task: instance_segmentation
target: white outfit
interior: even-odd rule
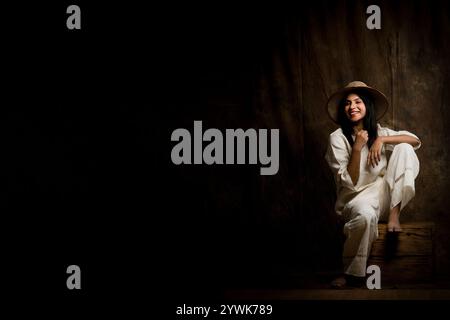
[[[369,150],[367,144],[362,148],[360,165],[359,178],[355,186],[347,170],[351,155],[352,147],[340,128],[330,134],[329,144],[325,158],[333,172],[336,185],[337,199],[335,207],[336,213],[342,217],[345,223],[344,230],[346,237],[343,255],[344,273],[356,276],[366,276],[366,264],[373,241],[378,237],[378,220],[387,218],[390,210],[401,202],[401,211],[414,196],[415,192],[414,181],[419,172],[419,162],[414,150],[420,149],[420,144],[413,148],[410,144],[404,143],[394,145],[383,143],[381,160],[375,168],[367,164],[367,158]],[[395,131],[378,124],[378,136],[409,135],[418,139],[417,136],[407,131]],[[392,151],[388,165],[385,150]]]

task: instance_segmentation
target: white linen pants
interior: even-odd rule
[[[344,273],[347,274],[361,277],[366,275],[366,266],[372,245],[378,236],[378,220],[387,218],[390,210],[401,202],[401,211],[414,196],[415,192],[415,187],[414,182],[419,172],[419,161],[412,146],[406,143],[402,143],[395,146],[388,163],[385,175],[378,177],[375,183],[362,191],[346,204],[343,211],[343,217],[345,222],[344,231],[346,238],[344,245],[343,258]]]

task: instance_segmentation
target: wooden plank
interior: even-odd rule
[[[402,223],[402,229],[406,232],[410,230],[421,229],[427,229],[433,231],[436,225],[432,222],[425,221],[421,221],[419,222]],[[387,223],[379,223],[378,226],[380,232],[387,232]]]
[[[393,260],[387,261],[382,257],[370,257],[368,261],[368,265],[376,265],[380,266],[382,283],[392,283],[415,282],[428,281],[432,279],[433,273],[433,258],[430,256],[406,256],[402,257],[396,257]]]
[[[433,240],[434,224],[429,222],[402,223],[403,232],[396,234],[387,233],[387,224],[379,224],[379,238],[374,242],[368,262],[368,266],[374,264],[379,266],[381,270],[382,283],[387,284],[409,283],[429,281],[432,279],[434,270]]]
[[[434,225],[431,223],[425,222],[427,223],[418,223],[402,224],[403,232],[396,234],[387,233],[387,228],[386,224],[379,224],[379,237],[374,243],[371,252],[371,256],[379,256],[387,258],[402,256],[415,256],[420,255],[429,256],[433,256],[433,249],[432,238]]]

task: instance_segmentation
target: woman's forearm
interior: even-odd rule
[[[408,135],[398,135],[394,136],[380,136],[382,142],[388,144],[393,144],[406,143],[410,144],[414,147],[418,146],[420,144],[420,140]]]
[[[351,178],[354,186],[357,184],[359,177],[361,153],[361,150],[354,148],[353,147],[350,160],[347,167],[347,170],[350,175]]]

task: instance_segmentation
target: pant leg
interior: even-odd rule
[[[370,197],[361,197],[353,201],[346,208],[345,216],[347,221],[344,226],[344,232],[346,239],[344,244],[343,257],[344,273],[347,274],[361,277],[366,275],[366,270],[367,262],[373,242],[378,238],[378,231],[379,206],[377,202],[377,195],[372,194]]]
[[[384,178],[388,185],[390,196],[390,210],[401,202],[400,210],[402,210],[415,195],[415,181],[420,169],[419,161],[413,148],[410,144],[404,143],[395,145],[387,167],[386,173]]]

